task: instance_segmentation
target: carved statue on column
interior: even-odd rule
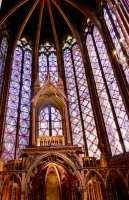
[[[105,150],[104,145],[101,141],[98,146],[101,152],[100,159],[100,166],[103,167],[107,167],[108,165],[107,158]]]

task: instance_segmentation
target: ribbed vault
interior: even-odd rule
[[[16,33],[17,31],[17,41],[22,33],[30,37],[30,38],[37,47],[43,40],[49,39],[53,42],[55,42],[57,50],[59,50],[59,45],[64,35],[69,32],[73,33],[77,40],[79,40],[79,35],[81,28],[81,23],[80,23],[83,19],[85,15],[92,19],[95,24],[99,24],[97,17],[96,10],[96,0],[87,1],[81,0],[82,1],[52,0],[21,0],[12,0],[11,3],[7,0],[2,1],[2,14],[0,20],[0,24],[7,19],[11,25],[13,38],[15,41]],[[24,9],[24,14],[22,13]]]

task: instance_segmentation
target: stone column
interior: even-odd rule
[[[67,105],[65,101],[64,111],[65,115],[64,118],[65,116],[66,127],[67,141],[68,144],[71,144],[72,143],[70,135],[70,126],[68,116],[68,114]]]
[[[81,192],[81,200],[87,200],[86,195],[86,191],[87,190],[83,189],[79,192]]]
[[[122,30],[124,36],[129,46],[129,37],[122,22],[117,10],[117,7],[120,5],[115,5],[111,7],[112,12],[114,13]]]
[[[35,145],[35,141],[36,143],[35,138],[35,133],[36,135],[35,130],[36,132],[35,127],[36,120],[35,117],[35,106],[33,101],[32,104],[32,145]]]
[[[2,193],[0,193],[0,200],[2,200]]]
[[[25,192],[21,192],[21,200],[26,200],[25,196]]]

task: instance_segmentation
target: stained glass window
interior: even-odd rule
[[[5,149],[3,155],[3,159],[6,161],[14,158],[20,156],[21,152],[20,153],[20,149],[24,148],[29,144],[30,124],[30,108],[31,86],[31,77],[32,55],[32,51],[31,44],[25,39],[27,38],[22,38],[18,43],[14,53],[12,65],[12,70],[11,74],[9,92],[8,97],[7,110],[5,122],[4,143]]]
[[[39,64],[38,63],[39,67],[39,80],[41,88],[42,86],[43,85],[47,74],[50,74],[52,82],[56,84],[58,80],[58,66],[57,61],[56,50],[54,45],[49,43],[50,42],[46,42],[46,43],[41,45],[39,51],[39,62],[38,60]]]
[[[87,29],[87,26],[85,30],[86,34],[86,44],[88,51],[89,56],[95,81],[99,99],[105,124],[112,153],[112,155],[116,155],[121,153],[123,152],[120,141],[120,135],[122,135],[126,151],[129,151],[129,136],[127,130],[129,127],[129,121],[119,90],[113,71],[109,58],[107,54],[106,48],[103,42],[103,40],[96,27],[92,27],[93,31],[88,31],[92,29]],[[113,109],[112,111],[112,107],[113,105]],[[114,109],[115,113],[113,111]]]
[[[38,129],[39,129],[38,135],[41,136],[61,136],[63,135],[62,122],[62,118],[60,113],[59,110],[54,107],[50,105],[46,107],[44,107],[42,108],[39,114],[38,121],[38,127],[39,125]]]
[[[128,132],[129,126],[129,119],[126,113],[125,107],[117,84],[112,68],[109,58],[107,54],[106,48],[104,44],[101,36],[95,26],[94,30],[94,34],[96,45],[97,46],[100,57],[101,63],[103,67],[103,71],[105,75],[105,77],[109,90],[112,101],[117,119],[118,121],[119,127],[122,135],[123,141],[124,139],[125,148],[128,152],[129,150],[129,136]],[[102,50],[103,48],[103,52]]]
[[[118,5],[120,10],[123,15],[125,15],[126,13],[125,20],[127,20],[126,16],[127,18],[127,15],[129,19],[129,0],[118,0],[120,1],[116,0],[115,0],[116,4],[117,5]]]
[[[128,45],[127,45],[124,37],[120,27],[115,16],[111,11],[111,9],[109,13],[105,8],[104,11],[104,18],[106,22],[108,28],[113,42],[114,43],[115,51],[117,57],[119,62],[120,62],[126,77],[129,84],[129,71],[128,64],[126,59],[126,55],[125,54],[129,55],[129,49]],[[126,54],[124,51],[123,53],[121,41],[122,39],[123,46],[126,52]],[[113,23],[113,21],[116,27],[116,31],[114,28]],[[112,17],[112,22],[110,18],[110,17]],[[111,14],[110,16],[108,15]]]
[[[71,36],[68,36],[64,42],[63,46],[64,56],[64,61],[65,71],[67,90],[68,97],[69,103],[69,107],[71,126],[72,132],[73,144],[77,144],[81,146],[84,146],[84,140],[86,140],[86,143],[88,151],[89,156],[93,156],[99,158],[100,154],[100,152],[98,148],[98,139],[97,135],[95,122],[93,114],[90,96],[88,88],[86,76],[84,67],[80,50],[77,44],[75,39]]]
[[[7,32],[6,27],[4,23],[2,27],[1,26],[1,31],[0,36],[1,34],[0,49],[0,98],[1,96],[2,88],[4,77],[4,73],[6,60],[8,47],[8,30]]]
[[[122,44],[127,54],[129,55],[129,47],[127,43],[126,38],[125,38],[120,25],[119,24],[116,16],[111,10],[109,6],[110,5],[107,5],[110,13],[112,17],[113,22],[114,24],[119,37],[119,41],[121,45]],[[121,20],[121,24],[124,26],[122,21]]]

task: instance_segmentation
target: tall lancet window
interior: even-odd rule
[[[111,17],[113,25],[115,25],[116,30],[116,34],[118,38],[120,43],[124,48],[125,52],[126,50],[127,55],[129,55],[129,47],[126,40],[127,38],[126,39],[123,33],[120,25],[119,24],[118,20],[116,16],[112,11],[109,6],[108,4],[108,6],[109,12],[112,18]],[[123,22],[120,23],[123,25]]]
[[[104,10],[104,18],[106,23],[111,36],[112,40],[114,44],[114,53],[116,56],[116,57],[120,63],[122,67],[126,77],[128,84],[129,82],[129,71],[128,62],[129,52],[129,48],[126,42],[126,39],[125,39],[123,34],[116,17],[109,8],[109,6],[107,6]]]
[[[85,70],[82,59],[82,56],[78,45],[76,41],[72,36],[68,36],[64,41],[63,46],[63,51],[65,74],[66,80],[67,92],[69,103],[69,107],[71,126],[73,144],[77,144],[86,148],[89,156],[99,158],[100,154],[100,152],[98,148],[98,139],[95,122],[94,118],[93,113],[90,96],[87,82]]]
[[[128,20],[129,18],[129,0],[115,0],[117,10],[119,8],[120,13],[125,17],[125,20]]]
[[[56,50],[54,45],[48,42],[44,42],[46,43],[40,45],[39,54],[38,66],[39,74],[39,80],[41,88],[42,86],[43,85],[47,74],[50,74],[52,82],[56,84],[58,80],[58,68],[57,59]]]
[[[7,161],[8,160],[16,158],[20,156],[21,154],[20,150],[25,147],[29,144],[30,126],[30,109],[31,87],[31,74],[32,68],[31,70],[32,64],[32,49],[31,44],[27,39],[23,37],[18,43],[16,48],[14,52],[12,66],[12,70],[10,79],[10,83],[8,95],[7,110],[5,121],[5,127],[4,136],[3,140],[5,148],[3,155],[3,159]]]
[[[3,24],[0,28],[0,99],[1,97],[2,87],[3,85],[4,75],[6,60],[8,48],[8,38],[9,36],[8,31],[6,27],[6,24]]]
[[[86,47],[87,47],[93,73],[97,91],[104,120],[112,153],[112,155],[116,155],[121,153],[125,151],[129,151],[129,136],[128,132],[129,126],[129,121],[119,90],[114,74],[109,58],[107,54],[106,48],[104,44],[103,40],[99,32],[95,26],[88,20],[87,19],[87,23],[85,31],[86,41]],[[120,145],[123,144],[122,146]],[[121,147],[124,146],[123,148]]]
[[[62,117],[59,111],[59,110],[54,107],[50,105],[46,107],[44,107],[42,108],[39,114],[38,121],[38,130],[39,128],[38,135],[39,137],[44,136],[61,136],[63,135],[62,122]]]

